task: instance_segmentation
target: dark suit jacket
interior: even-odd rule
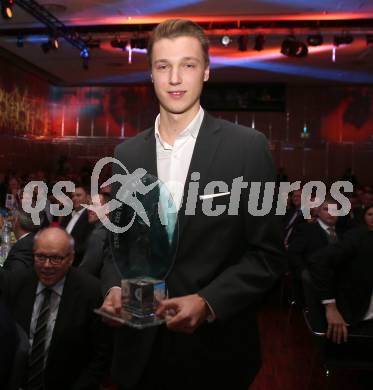
[[[95,226],[90,235],[87,241],[87,245],[85,253],[83,258],[79,266],[81,270],[94,276],[100,278],[101,272],[103,266],[104,254],[105,248],[107,247],[109,238],[108,234],[109,234],[108,230],[103,226],[101,222],[98,222]]]
[[[99,385],[108,363],[109,347],[107,329],[102,323],[101,319],[92,310],[101,306],[102,296],[99,282],[94,278],[72,267],[67,275],[49,350],[46,366],[46,390],[87,389],[98,389]],[[28,335],[38,281],[34,269],[27,269],[16,273],[8,273],[4,279],[4,300],[20,325]]]
[[[75,255],[74,266],[78,266],[83,258],[87,245],[87,241],[94,227],[95,226],[88,222],[88,214],[87,210],[84,210],[80,217],[72,229],[71,234],[75,241]],[[71,219],[71,215],[63,217],[60,223],[60,226],[65,229]]]
[[[302,272],[307,266],[308,260],[311,255],[321,249],[329,245],[328,235],[317,221],[313,223],[303,223],[299,225],[288,248],[288,257],[290,265],[290,269],[296,274],[299,278]]]
[[[160,327],[138,331],[124,326],[117,331],[114,347],[113,377],[116,382],[130,386],[138,381],[150,355],[157,332],[163,332],[161,347],[157,347],[166,358],[166,366],[181,366],[191,374],[178,381],[179,388],[195,388],[196,383],[212,388],[229,382],[232,389],[238,384],[247,387],[260,366],[260,352],[256,318],[257,306],[263,295],[272,285],[285,268],[282,247],[283,240],[280,223],[272,214],[256,217],[248,214],[248,190],[242,190],[239,215],[228,215],[227,210],[219,216],[207,217],[202,211],[202,201],[197,198],[195,215],[185,215],[185,201],[192,172],[200,172],[198,195],[204,194],[206,184],[214,180],[224,181],[230,188],[234,179],[242,176],[244,181],[251,182],[275,181],[274,167],[265,137],[258,131],[217,119],[206,113],[197,138],[185,185],[184,202],[179,212],[179,244],[173,268],[166,279],[170,297],[177,297],[197,293],[208,301],[216,315],[216,320],[210,324],[206,323],[200,326],[193,335],[180,334]],[[115,151],[115,155],[131,173],[138,167],[145,168],[148,173],[157,176],[155,130],[151,128],[119,145]],[[119,284],[120,276],[109,263],[102,279],[106,288]],[[229,195],[214,198],[213,205],[229,206]],[[113,173],[124,173],[114,164]],[[207,192],[226,192],[215,188]],[[118,188],[114,187],[114,195]]]
[[[35,234],[30,232],[27,236],[17,241],[11,249],[3,266],[4,270],[12,271],[27,268],[33,267],[33,242]]]
[[[310,258],[309,269],[312,278],[321,300],[330,299],[336,299],[337,306],[345,320],[351,325],[361,321],[369,306],[373,290],[373,231],[369,231],[366,227],[361,227],[347,232],[342,240],[337,243],[317,252]]]

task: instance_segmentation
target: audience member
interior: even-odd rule
[[[322,248],[323,248],[338,241],[340,234],[337,233],[335,228],[338,218],[338,217],[330,214],[329,207],[336,204],[335,199],[328,198],[317,208],[315,209],[316,221],[312,223],[302,224],[294,234],[294,238],[289,245],[288,249],[290,265],[295,274],[300,277],[303,269],[307,267],[308,260],[311,255]]]
[[[305,220],[301,208],[301,198],[302,190],[294,190],[290,196],[290,206],[286,212],[284,218],[285,240],[285,246],[287,247],[290,243],[293,237],[293,235],[299,225],[305,222]]]
[[[88,211],[83,208],[82,204],[89,204],[90,202],[89,192],[87,188],[77,185],[74,192],[72,194],[73,209],[72,214],[61,218],[60,226],[64,228],[69,234],[71,234],[75,241],[75,255],[74,266],[78,266],[83,258],[86,249],[88,237],[89,237],[94,226],[88,222]]]
[[[51,227],[36,233],[34,248],[34,269],[26,269],[16,273],[7,273],[4,278],[3,289],[4,300],[15,318],[29,336],[31,348],[27,378],[24,383],[28,390],[39,389],[51,390],[84,389],[98,389],[109,362],[110,345],[107,330],[93,310],[101,305],[102,297],[99,282],[91,276],[71,267],[74,260],[74,243],[72,237],[62,229]]]
[[[11,249],[3,265],[4,270],[13,271],[25,268],[31,268],[33,265],[33,242],[37,227],[34,224],[30,215],[21,209],[15,211],[13,215],[13,230],[17,241]]]
[[[373,321],[373,205],[366,209],[364,226],[353,229],[347,232],[342,240],[314,254],[309,260],[309,269],[320,298],[325,306],[326,317],[328,325],[327,335],[333,342],[340,343],[347,340],[349,326],[359,326],[362,322]]]
[[[88,220],[90,224],[95,225],[88,239],[85,253],[79,268],[84,271],[99,278],[102,270],[104,254],[104,251],[108,250],[109,235],[107,230],[100,220],[98,214],[101,213],[108,215],[104,208],[100,208],[100,206],[104,206],[110,199],[110,195],[106,194],[99,194],[96,199],[92,199],[92,203],[98,206],[97,212],[88,209]]]

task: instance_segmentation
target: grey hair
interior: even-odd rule
[[[36,230],[38,226],[34,224],[34,223],[31,217],[31,214],[26,212],[22,209],[18,209],[14,211],[15,217],[19,224],[22,229],[28,232],[31,232]]]

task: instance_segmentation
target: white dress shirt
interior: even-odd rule
[[[73,229],[78,220],[84,211],[84,210],[83,206],[81,209],[77,211],[73,210],[72,213],[72,217],[68,224],[67,223],[66,229],[65,229],[67,233],[71,234],[71,232]]]
[[[58,312],[60,302],[65,282],[65,277],[53,286],[48,288],[52,289],[50,300],[50,315],[48,321],[46,335],[45,351],[47,352],[49,349],[56,320]],[[42,292],[48,286],[44,286],[39,280],[37,288],[36,293],[31,320],[30,329],[29,339],[30,343],[30,352],[31,354],[33,341],[37,323],[38,316],[40,311],[43,300],[43,296]],[[47,358],[48,353],[44,354]]]
[[[158,115],[155,121],[156,150],[157,160],[157,169],[158,177],[166,186],[170,192],[178,211],[182,203],[183,192],[196,141],[204,116],[204,110],[200,107],[199,111],[195,117],[183,131],[177,135],[173,146],[162,140],[159,130],[160,120],[160,115]]]
[[[157,159],[157,169],[158,177],[167,187],[174,201],[177,212],[181,207],[185,184],[198,134],[204,117],[204,111],[201,106],[198,113],[185,129],[178,134],[175,140],[174,145],[170,145],[162,139],[159,131],[160,119],[160,115],[158,115],[155,121],[156,151]],[[215,319],[215,314],[209,303],[203,298],[210,311],[207,320],[209,323]]]

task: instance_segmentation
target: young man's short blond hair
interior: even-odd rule
[[[149,64],[152,65],[152,51],[154,43],[161,39],[166,38],[171,39],[183,36],[188,36],[196,38],[200,42],[206,66],[209,64],[209,42],[207,37],[203,29],[199,25],[194,22],[190,20],[182,19],[169,19],[159,24],[154,30],[149,40],[148,48],[147,52]]]

